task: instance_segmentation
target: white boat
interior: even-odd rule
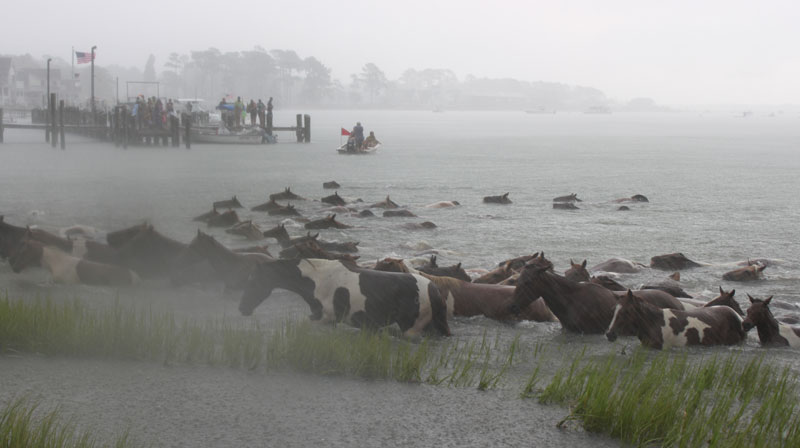
[[[267,142],[274,143],[274,137],[266,136],[264,130],[259,128],[253,128],[240,132],[231,132],[222,126],[217,127],[199,127],[191,129],[191,137],[193,142],[202,143],[229,144],[248,144],[252,145],[265,143]]]
[[[348,150],[346,143],[337,148],[338,154],[351,155],[360,155],[373,154],[382,146],[381,142],[374,146],[354,151]]]

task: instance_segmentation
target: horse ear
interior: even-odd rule
[[[720,286],[719,285],[719,290],[720,294],[724,294],[724,291],[722,287]]]
[[[761,272],[768,266],[764,265],[762,266],[758,266],[757,269],[758,272]]]
[[[734,289],[732,289],[729,294],[730,294],[730,295],[732,298],[735,294],[736,290]]]
[[[573,268],[575,265],[575,264],[572,258],[570,258],[570,264]]]
[[[437,262],[437,258],[436,255],[431,255],[430,260],[429,262],[432,267],[437,267],[436,260]]]
[[[333,214],[327,218],[330,220],[334,220],[336,215],[337,214]]]
[[[585,269],[587,265],[587,260],[585,259],[582,264],[581,266]]]
[[[754,303],[755,300],[748,292],[747,296],[750,302],[753,303]]]
[[[509,194],[509,192],[506,193],[502,196],[505,198],[507,198]]]
[[[773,296],[769,296],[768,298],[764,300],[764,304],[767,305],[769,305],[770,301],[772,300]]]

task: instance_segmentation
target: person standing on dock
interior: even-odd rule
[[[261,128],[265,128],[265,120],[266,106],[261,99],[259,99],[257,105],[257,111],[259,120],[259,124]]]
[[[250,115],[250,118],[251,126],[255,126],[256,122],[257,111],[257,107],[255,101],[251,99],[247,106],[247,111]]]
[[[237,99],[234,105],[234,115],[235,125],[237,128],[241,126],[241,121],[242,115],[244,111],[244,105],[241,100],[241,97],[237,97]]]

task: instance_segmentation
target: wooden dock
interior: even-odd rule
[[[35,109],[31,111],[31,124],[4,123],[4,110],[0,107],[0,143],[4,142],[4,129],[28,129],[45,131],[45,141],[51,143],[54,148],[60,145],[61,149],[66,149],[65,135],[67,132],[101,140],[113,142],[115,146],[126,148],[130,145],[158,145],[179,147],[181,143],[181,135],[186,149],[191,148],[193,120],[190,115],[184,114],[180,117],[173,115],[167,116],[167,122],[159,125],[149,125],[142,123],[141,116],[133,116],[127,105],[115,106],[112,111],[96,113],[93,117],[91,112],[74,108],[65,108],[64,101],[60,101],[56,110],[56,95],[51,93],[50,109]],[[298,143],[311,142],[311,115],[296,114],[296,126],[272,126],[273,118],[271,112],[267,117],[265,130],[270,136],[277,132],[293,132]]]

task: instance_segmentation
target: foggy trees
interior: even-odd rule
[[[381,91],[386,89],[388,81],[383,71],[382,71],[373,63],[367,63],[363,68],[359,78],[369,95],[370,100],[370,104],[374,104],[375,97],[380,94]]]
[[[303,85],[302,95],[304,100],[307,104],[319,104],[325,97],[330,95],[332,87],[332,83],[330,75],[331,70],[324,65],[314,57],[308,57],[303,61],[306,75]]]

